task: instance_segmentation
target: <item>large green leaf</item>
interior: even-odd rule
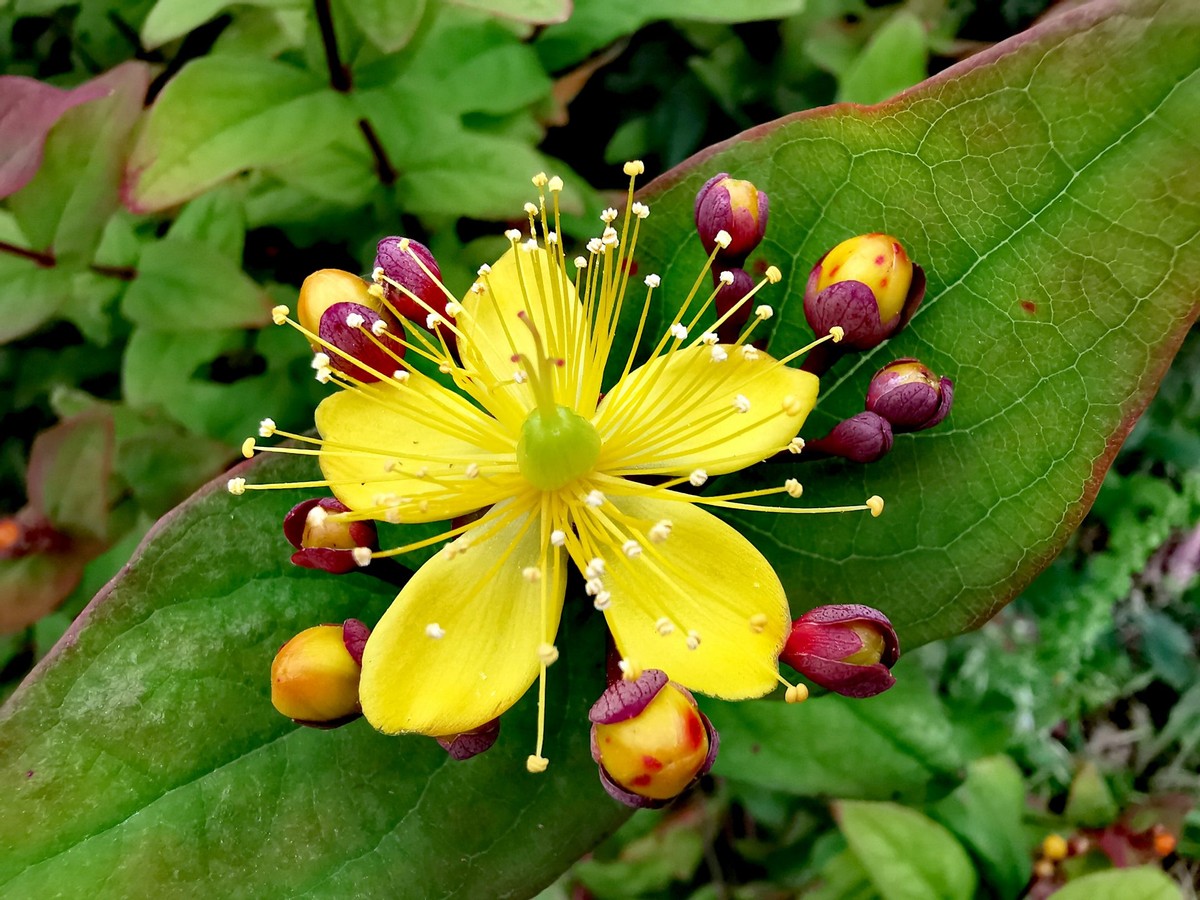
[[[989,618],[1052,559],[1089,507],[1109,462],[1150,397],[1198,309],[1200,289],[1200,187],[1193,164],[1200,150],[1200,7],[1185,0],[1095,2],[978,56],[879,107],[829,107],[759,127],[681,165],[644,191],[657,220],[687,217],[702,181],[719,170],[752,180],[772,197],[771,223],[760,257],[784,269],[784,284],[764,295],[778,310],[771,348],[784,352],[809,340],[800,298],[810,268],[827,249],[855,233],[882,230],[899,236],[929,276],[929,294],[909,328],[879,349],[845,360],[823,379],[823,396],[804,434],[818,437],[838,419],[861,411],[869,375],[891,359],[913,355],[957,381],[957,397],[950,419],[934,431],[897,437],[892,454],[874,466],[805,462],[760,467],[757,478],[800,477],[814,506],[856,501],[878,492],[889,504],[883,518],[745,516],[738,524],[772,560],[788,588],[794,612],[827,602],[867,602],[888,612],[907,646],[963,631]],[[639,264],[681,290],[703,261],[698,241],[650,229],[640,247]]]
[[[497,747],[477,759],[457,763],[427,737],[382,737],[361,720],[331,733],[297,727],[270,706],[268,673],[273,652],[290,635],[312,624],[355,616],[374,622],[396,589],[364,574],[338,578],[291,567],[278,524],[297,497],[292,492],[263,492],[234,499],[217,484],[206,488],[156,527],[126,570],[97,599],[4,709],[0,724],[0,755],[9,762],[0,776],[0,892],[5,896],[195,897],[345,896],[351,885],[356,896],[522,896],[536,891],[618,824],[627,813],[601,790],[588,750],[587,708],[604,687],[602,632],[568,623],[570,647],[552,673],[547,710],[549,771],[540,777],[525,773],[524,758],[533,750],[535,693],[506,717]],[[254,480],[312,478],[311,461],[255,462]]]

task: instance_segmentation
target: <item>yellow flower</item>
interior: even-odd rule
[[[701,506],[803,513],[816,510],[746,503],[767,494],[800,495],[799,483],[734,494],[699,496],[686,488],[803,445],[796,435],[817,398],[818,378],[788,365],[801,351],[776,360],[745,340],[772,310],[761,304],[737,343],[717,344],[711,304],[699,290],[720,249],[718,245],[645,362],[633,366],[659,295],[659,276],[646,276],[643,291],[631,289],[629,269],[648,207],[633,201],[637,162],[625,165],[630,182],[625,214],[605,210],[603,233],[569,264],[558,237],[560,179],[537,175],[539,202],[527,204],[529,235],[512,229],[509,250],[458,300],[448,290],[444,316],[376,269],[376,297],[385,282],[428,310],[430,331],[399,335],[366,328],[360,315],[349,324],[371,338],[396,370],[380,371],[354,360],[378,380],[368,383],[323,365],[319,375],[341,386],[315,413],[321,440],[270,431],[315,444],[325,482],[354,518],[416,524],[482,513],[430,540],[373,554],[375,559],[450,540],[412,577],[372,632],[363,654],[360,696],[364,716],[381,732],[450,735],[475,729],[507,710],[539,679],[542,708],[570,564],[583,573],[586,594],[605,617],[628,674],[655,667],[692,690],[732,700],[762,696],[780,682],[776,660],[791,623],[785,592],[769,564],[747,539]],[[624,359],[613,356],[618,321],[626,312],[637,321],[634,349]],[[458,391],[449,390],[410,361],[416,354],[449,375]],[[299,328],[330,357],[343,352],[296,324],[281,307],[275,317]],[[530,771],[544,770],[542,724]],[[781,276],[773,266],[740,305]],[[378,340],[386,336],[406,345],[403,359]],[[447,330],[457,345],[458,360],[443,340]],[[876,497],[855,509],[882,508]],[[625,309],[637,292],[641,311]],[[606,373],[618,374],[606,394]]]

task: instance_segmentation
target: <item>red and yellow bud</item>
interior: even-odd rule
[[[843,349],[869,350],[894,334],[907,323],[923,298],[925,290],[925,277],[922,269],[912,263],[899,241],[890,235],[871,233],[843,241],[821,258],[811,272],[806,287],[804,305],[806,318],[816,334],[825,335],[836,325],[844,330]]]
[[[715,760],[719,742],[717,734],[686,689],[669,681],[661,670],[645,670],[634,681],[616,680],[590,710],[592,755],[599,765],[602,785],[611,796],[630,807],[641,808],[661,806],[674,799],[710,769]]]
[[[779,659],[822,687],[848,697],[863,698],[873,696],[890,688],[896,682],[890,671],[900,655],[898,639],[890,622],[882,612],[864,605],[848,604],[817,607],[794,621],[791,632]]]
[[[333,574],[343,574],[366,564],[359,561],[370,557],[362,552],[376,546],[377,537],[376,525],[370,521],[346,521],[337,517],[350,509],[334,498],[314,498],[297,504],[286,515],[283,522],[284,536],[298,550],[290,557],[293,564],[307,568],[320,569]]]
[[[278,652],[271,666],[271,702],[279,712],[300,724],[328,728],[344,724],[361,714],[358,691],[361,668],[361,650],[365,642],[366,625],[352,618],[341,625],[325,624],[306,629],[285,643]]]
[[[727,173],[720,173],[707,181],[697,194],[694,213],[697,230],[706,252],[711,254],[718,245],[718,236],[723,230],[729,237],[729,243],[720,249],[719,256],[724,260],[743,260],[761,242],[767,226],[769,210],[768,194],[757,189],[751,182],[729,177]]]
[[[933,427],[945,419],[952,405],[954,392],[954,382],[946,377],[939,377],[916,359],[902,358],[887,365],[873,376],[866,395],[866,409],[887,419],[896,432],[917,431]]]
[[[322,316],[334,304],[347,302],[359,304],[377,312],[383,309],[383,302],[369,292],[369,284],[357,275],[337,269],[322,269],[308,276],[302,284],[296,311],[297,320],[302,327],[313,334],[319,333]],[[321,351],[320,345],[312,344],[314,351]]]

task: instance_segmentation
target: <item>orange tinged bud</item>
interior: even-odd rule
[[[816,289],[818,293],[833,284],[855,280],[870,288],[878,303],[880,321],[886,323],[898,316],[904,307],[912,282],[913,266],[900,243],[890,235],[874,233],[848,239],[832,249],[821,262]]]
[[[352,302],[365,306],[376,312],[383,312],[383,301],[369,292],[369,285],[358,276],[345,271],[334,269],[322,269],[308,276],[302,284],[297,305],[297,320],[302,327],[314,334],[318,334],[322,316],[327,309],[337,303]],[[315,350],[319,349],[319,345],[313,345]]]
[[[1052,862],[1059,862],[1067,858],[1069,854],[1069,849],[1067,841],[1060,835],[1056,833],[1052,833],[1045,838],[1042,843],[1041,853],[1043,858]]]
[[[325,624],[312,627],[301,632],[283,645],[271,665],[272,703],[280,713],[301,723],[328,726],[339,724],[360,714],[358,691],[361,667],[347,647],[344,625]]]

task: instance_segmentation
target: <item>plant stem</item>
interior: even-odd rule
[[[0,241],[0,252],[6,253],[30,260],[42,268],[55,268],[59,263],[54,254],[46,251],[41,252],[19,247],[6,242]],[[136,268],[123,266],[111,266],[93,263],[88,266],[89,270],[96,274],[121,280],[130,281],[135,280],[138,274]]]

